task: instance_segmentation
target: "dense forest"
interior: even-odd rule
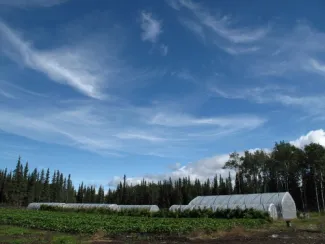
[[[318,144],[312,143],[301,149],[285,142],[276,143],[270,153],[260,150],[253,152],[245,151],[243,157],[236,152],[230,154],[229,160],[225,163],[224,168],[236,172],[236,179],[231,179],[230,174],[225,179],[218,175],[203,182],[197,179],[183,178],[174,180],[170,179],[157,182],[147,182],[143,180],[139,185],[130,185],[126,183],[126,175],[124,181],[120,182],[114,190],[110,189],[105,193],[102,185],[97,189],[93,186],[82,184],[75,188],[70,175],[66,178],[58,169],[51,174],[49,168],[47,171],[29,170],[28,163],[22,164],[20,156],[13,172],[6,169],[0,170],[0,203],[4,205],[25,206],[31,202],[63,202],[96,203],[139,204],[155,204],[163,208],[176,204],[186,204],[195,197],[199,195],[209,195],[240,194],[289,191],[295,200],[298,209],[323,211],[325,207],[324,196],[325,154],[325,148]]]

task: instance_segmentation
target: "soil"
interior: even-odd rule
[[[317,232],[303,231],[296,232],[290,231],[292,232],[273,232],[265,233],[247,237],[241,236],[231,236],[215,238],[206,239],[201,239],[197,238],[193,239],[187,238],[170,238],[162,240],[141,240],[134,240],[126,238],[122,238],[125,240],[101,240],[90,242],[96,244],[119,244],[123,243],[146,244],[152,243],[161,244],[180,244],[184,243],[195,244],[244,244],[242,243],[249,244],[325,244],[325,234]]]

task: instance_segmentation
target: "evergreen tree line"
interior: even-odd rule
[[[276,192],[289,191],[296,202],[297,208],[304,211],[309,210],[325,211],[324,189],[325,161],[325,148],[318,144],[312,143],[301,149],[283,141],[275,144],[271,151],[258,150],[254,151],[245,151],[242,156],[236,152],[231,153],[229,160],[225,163],[223,168],[235,171],[235,180],[230,175],[224,178],[220,175],[216,175],[213,179],[202,181],[188,177],[181,178],[174,180],[170,178],[159,182],[148,182],[144,180],[139,184],[134,185],[128,184],[125,175],[123,181],[119,183],[115,189],[110,189],[105,194],[103,185],[97,189],[93,186],[88,186],[82,183],[75,189],[70,176],[66,177],[57,169],[51,176],[49,169],[40,171],[36,169],[29,171],[28,162],[23,165],[20,156],[14,171],[0,170],[0,203],[15,206],[25,206],[31,202],[100,203],[133,204],[155,204],[162,208],[167,208],[174,204],[187,204],[198,195],[219,195]]]

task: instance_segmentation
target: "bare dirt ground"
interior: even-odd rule
[[[183,238],[165,238],[162,240],[133,240],[126,237],[121,240],[100,240],[90,242],[96,244],[118,244],[123,243],[146,244],[152,243],[161,244],[184,244],[182,243],[197,244],[201,243],[204,244],[263,244],[261,243],[270,244],[325,244],[325,234],[318,231],[317,232],[311,231],[300,231],[291,230],[287,231],[268,231],[264,233],[253,233],[245,234],[241,233],[237,234],[224,236],[219,237]]]

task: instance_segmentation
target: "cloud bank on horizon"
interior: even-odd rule
[[[14,155],[26,153],[30,162],[36,166],[49,167],[59,167],[68,172],[77,164],[80,171],[72,172],[79,179],[89,178],[86,172],[90,167],[94,178],[101,182],[115,184],[123,174],[130,176],[129,181],[135,183],[144,177],[151,180],[188,176],[200,178],[210,177],[216,173],[229,174],[221,169],[231,151],[243,151],[250,148],[268,148],[273,141],[290,140],[292,144],[301,147],[310,141],[325,145],[324,125],[325,93],[325,27],[318,21],[325,18],[314,11],[320,6],[297,4],[294,12],[284,7],[282,13],[272,7],[275,3],[268,3],[268,8],[259,2],[246,14],[249,6],[230,6],[219,3],[185,0],[169,0],[152,3],[141,1],[133,3],[125,10],[120,4],[102,1],[98,4],[73,0],[65,1],[12,1],[0,0],[0,143],[6,150],[0,154],[8,166]],[[25,145],[39,149],[37,155],[26,151]],[[70,167],[57,162],[69,157]],[[168,165],[178,162],[172,171],[168,170]],[[59,152],[50,157],[45,150]],[[93,167],[94,160],[101,168]]]
[[[230,172],[232,178],[234,178],[235,173],[232,171],[227,169],[223,169],[224,164],[229,160],[229,154],[222,154],[207,158],[206,158],[193,162],[183,165],[176,163],[172,171],[164,174],[149,174],[137,177],[130,177],[126,179],[129,184],[141,184],[144,178],[148,182],[156,182],[171,178],[172,179],[177,179],[186,177],[190,177],[191,180],[198,179],[202,180],[211,179],[217,174],[225,178],[226,178]],[[311,131],[295,140],[290,141],[288,142],[299,148],[303,148],[307,145],[311,143],[317,143],[325,147],[325,131],[322,129]],[[111,186],[115,186],[122,181],[124,177],[116,176],[107,184]],[[266,148],[255,148],[253,149],[245,149],[250,151],[263,150],[267,152],[270,149]],[[243,152],[237,152],[242,156]]]

